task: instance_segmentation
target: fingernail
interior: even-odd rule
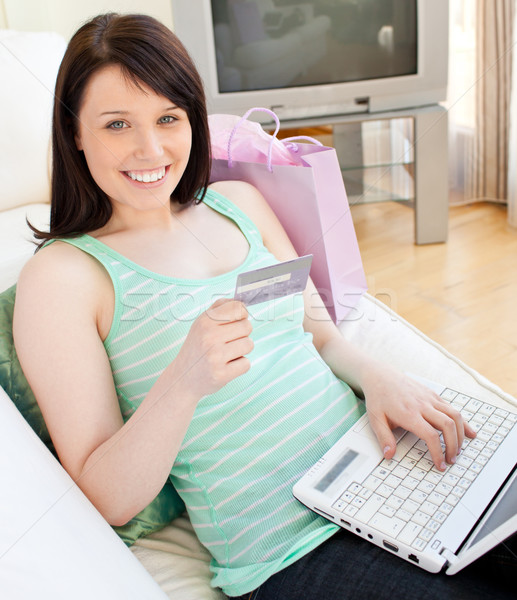
[[[445,470],[446,468],[446,463],[444,462],[442,462],[440,466],[441,471],[442,470]]]
[[[385,446],[383,452],[385,456],[391,449],[392,448],[388,445],[389,446]]]
[[[450,463],[453,464],[457,463],[456,462],[456,457],[454,456],[450,459]]]

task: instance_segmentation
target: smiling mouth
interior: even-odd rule
[[[148,171],[124,171],[123,173],[129,178],[134,181],[146,183],[153,183],[159,181],[165,177],[167,171],[167,167],[162,167],[156,170]]]

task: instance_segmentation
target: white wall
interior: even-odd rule
[[[2,14],[5,20],[4,25],[11,29],[26,31],[56,31],[62,35],[68,40],[76,29],[91,17],[104,12],[143,13],[154,16],[167,26],[172,28],[172,12],[170,0],[0,0],[0,26],[2,26]]]
[[[4,0],[0,0],[0,29],[8,27],[7,26],[7,24],[4,10],[3,1]]]

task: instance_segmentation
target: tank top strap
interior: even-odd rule
[[[250,248],[255,249],[263,247],[263,241],[259,230],[250,218],[239,208],[227,198],[214,190],[207,189],[203,202],[218,212],[233,220],[247,238]]]
[[[56,241],[63,242],[76,247],[95,258],[104,266],[111,278],[115,287],[115,292],[120,291],[118,281],[121,275],[120,270],[121,264],[109,252],[110,249],[106,246],[87,234],[82,234],[75,237],[67,237],[52,239],[45,243],[44,247]]]

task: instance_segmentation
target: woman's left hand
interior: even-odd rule
[[[446,463],[454,464],[463,444],[465,435],[472,438],[477,434],[464,420],[459,412],[427,387],[387,367],[375,371],[362,382],[370,424],[379,442],[386,460],[392,458],[396,450],[396,441],[391,429],[398,427],[411,431],[426,442],[434,464],[440,470],[446,470]],[[441,433],[445,444],[445,456],[442,448]]]

